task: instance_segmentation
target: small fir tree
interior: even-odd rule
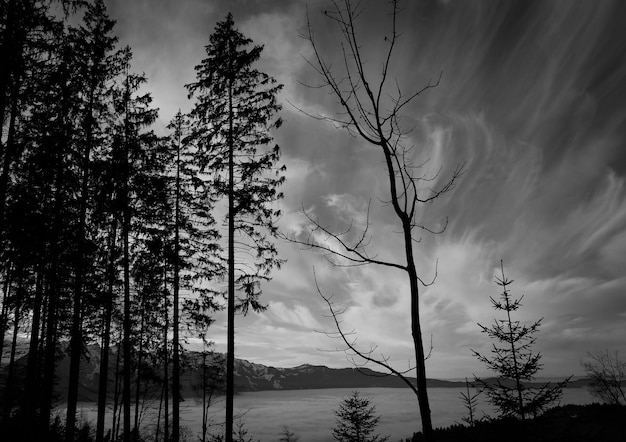
[[[383,437],[373,433],[381,417],[375,415],[375,406],[371,404],[371,398],[360,398],[359,391],[354,391],[351,396],[344,398],[340,404],[339,409],[334,412],[337,417],[336,425],[333,431],[333,438],[340,442],[385,442],[389,437]]]
[[[283,428],[280,434],[279,442],[297,442],[299,441],[299,437],[286,426],[283,426]]]
[[[462,421],[472,427],[476,425],[476,423],[481,419],[477,419],[476,414],[476,409],[478,402],[478,398],[481,394],[480,390],[473,392],[469,389],[475,386],[465,378],[466,392],[462,392],[460,397],[462,401],[464,406],[468,412],[468,415],[462,418]]]
[[[506,312],[506,319],[496,319],[492,326],[488,327],[478,324],[489,337],[498,341],[501,345],[493,344],[491,357],[485,356],[473,350],[474,355],[490,369],[498,373],[499,377],[494,384],[478,378],[475,380],[486,394],[489,402],[499,410],[502,417],[517,417],[523,421],[530,416],[535,416],[546,410],[550,404],[558,400],[562,394],[562,389],[570,378],[555,385],[548,383],[540,387],[531,386],[524,384],[532,381],[542,366],[540,353],[535,353],[531,350],[536,341],[535,334],[538,330],[543,317],[529,326],[511,318],[511,313],[519,309],[523,298],[513,299],[509,294],[508,286],[514,282],[505,276],[502,261],[501,263],[501,277],[495,277],[495,283],[503,289],[499,300],[489,297],[495,310]]]

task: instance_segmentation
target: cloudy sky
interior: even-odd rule
[[[449,228],[440,236],[425,235],[415,247],[420,275],[430,280],[438,260],[437,283],[421,290],[422,327],[427,347],[432,336],[433,352],[426,365],[429,378],[453,378],[487,373],[469,349],[488,352],[489,345],[476,323],[491,324],[495,313],[488,298],[500,294],[493,280],[503,259],[513,295],[525,297],[518,318],[527,322],[544,317],[536,346],[543,354],[544,376],[582,374],[581,362],[587,351],[606,348],[626,353],[626,40],[623,27],[626,5],[623,1],[406,1],[398,23],[401,36],[393,58],[392,74],[406,94],[442,74],[440,85],[419,97],[402,115],[405,128],[414,127],[407,141],[427,163],[425,173],[466,163],[467,170],[455,190],[419,214],[420,219],[435,225],[448,216]],[[160,118],[154,129],[162,133],[176,111],[192,109],[184,85],[195,80],[194,66],[204,57],[204,48],[216,23],[232,11],[238,30],[266,47],[258,67],[285,84],[281,97],[285,124],[275,135],[288,168],[281,226],[287,232],[305,228],[302,206],[325,224],[339,229],[363,223],[369,200],[372,228],[371,254],[403,263],[402,242],[390,207],[383,204],[389,194],[381,151],[331,125],[302,115],[290,103],[310,113],[335,114],[338,102],[324,90],[304,87],[320,81],[305,59],[313,54],[307,41],[298,36],[307,22],[305,1],[217,0],[108,0],[107,4],[121,42],[134,48],[134,70],[146,73]],[[268,312],[237,318],[237,357],[282,368],[307,363],[341,367],[350,365],[342,353],[328,352],[340,344],[318,332],[332,330],[322,299],[315,293],[314,267],[321,289],[345,310],[343,326],[356,332],[362,348],[373,346],[401,370],[414,362],[410,332],[408,288],[403,273],[377,267],[333,268],[318,253],[280,242],[280,253],[289,261],[263,290]],[[356,26],[372,83],[380,73],[380,57],[391,26],[387,2],[365,0]],[[321,12],[330,7],[325,1],[311,0],[307,5],[322,52],[331,60],[338,56],[338,32]],[[225,348],[225,324],[218,321],[212,335],[219,351]]]

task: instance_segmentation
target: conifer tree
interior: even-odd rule
[[[385,442],[389,437],[382,437],[376,434],[373,434],[381,417],[375,415],[375,406],[371,404],[371,399],[361,397],[358,391],[354,391],[351,396],[344,398],[340,404],[339,409],[334,411],[337,418],[336,425],[333,429],[333,438],[340,442]]]
[[[107,149],[105,131],[111,121],[109,85],[118,76],[120,67],[119,55],[113,52],[117,38],[111,33],[115,22],[107,16],[106,9],[102,0],[98,0],[87,7],[82,28],[69,30],[74,55],[73,72],[75,80],[80,86],[79,94],[83,99],[81,115],[76,116],[80,121],[81,129],[78,135],[76,152],[79,184],[78,202],[78,218],[76,222],[76,251],[75,264],[72,325],[70,347],[70,367],[68,391],[66,429],[66,441],[73,441],[75,426],[80,362],[83,346],[83,304],[86,270],[95,266],[87,264],[87,253],[89,236],[95,236],[94,225],[88,226],[88,213],[92,212],[93,190],[91,173],[94,151]]]
[[[284,166],[278,166],[280,151],[277,145],[270,146],[272,139],[271,130],[280,126],[282,120],[274,117],[280,106],[275,98],[282,87],[270,76],[252,67],[261,57],[262,46],[250,46],[253,42],[235,29],[232,14],[228,14],[225,20],[217,24],[206,48],[206,58],[195,68],[197,81],[187,86],[191,96],[197,100],[191,113],[193,128],[190,137],[197,147],[197,155],[200,172],[212,176],[212,190],[217,200],[226,199],[228,276],[227,311],[228,315],[227,352],[226,439],[231,442],[233,435],[234,354],[234,327],[235,309],[247,314],[250,308],[259,312],[265,309],[259,298],[261,294],[260,283],[269,279],[271,270],[281,264],[271,237],[276,234],[275,218],[281,214],[273,204],[283,196],[277,189],[284,182]]]
[[[137,213],[137,207],[142,186],[142,175],[151,173],[154,165],[151,160],[154,156],[154,149],[158,147],[157,138],[152,131],[145,131],[156,119],[157,111],[151,108],[151,97],[149,93],[138,95],[137,91],[147,81],[144,75],[137,75],[130,72],[131,51],[128,47],[125,52],[123,83],[115,94],[116,107],[119,118],[113,141],[113,156],[116,169],[120,171],[118,178],[118,201],[120,213],[120,226],[122,246],[123,312],[123,342],[122,346],[123,356],[123,430],[124,442],[129,442],[131,435],[131,390],[132,338],[133,332],[131,312],[131,230]]]
[[[521,306],[522,297],[514,299],[510,296],[508,286],[515,282],[506,277],[501,261],[501,277],[495,277],[495,283],[503,289],[499,300],[490,297],[493,308],[506,314],[505,319],[498,319],[489,327],[478,324],[482,331],[491,339],[495,339],[499,344],[492,344],[491,357],[483,355],[473,350],[474,355],[491,370],[500,375],[495,384],[476,378],[477,382],[486,394],[490,403],[499,409],[501,415],[516,417],[523,421],[528,417],[537,415],[546,410],[549,405],[561,397],[563,388],[570,378],[555,385],[548,383],[538,388],[524,384],[533,380],[536,374],[541,368],[541,354],[533,352],[532,348],[536,341],[535,336],[543,318],[529,325],[512,319],[511,313],[517,311]]]
[[[70,298],[75,245],[76,221],[78,217],[76,212],[75,197],[79,193],[75,155],[76,142],[80,128],[81,103],[77,98],[79,94],[76,83],[70,81],[73,71],[74,51],[65,31],[60,37],[59,48],[51,55],[59,57],[50,69],[50,74],[40,86],[40,98],[47,104],[32,106],[30,152],[38,170],[47,170],[51,173],[42,190],[48,196],[42,200],[46,223],[46,258],[46,312],[43,377],[41,392],[40,413],[41,431],[45,434],[49,426],[54,394],[55,374],[55,362],[57,358],[57,347],[60,339],[67,336],[67,315]]]
[[[168,227],[171,255],[168,260],[172,263],[172,357],[172,396],[173,438],[178,437],[180,414],[181,340],[180,333],[184,323],[195,329],[205,330],[212,322],[212,312],[221,308],[216,299],[218,293],[209,286],[215,278],[223,277],[225,269],[221,256],[222,249],[219,244],[219,236],[212,213],[214,200],[206,174],[201,174],[199,168],[195,163],[197,148],[189,138],[189,119],[179,111],[167,127],[172,131],[168,144],[170,159],[169,177],[170,203],[173,208]],[[181,291],[195,294],[181,302]]]

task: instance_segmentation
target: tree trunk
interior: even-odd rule
[[[9,0],[6,5],[4,33],[0,46],[1,54],[3,62],[0,66],[0,122],[4,122],[5,112],[9,86],[9,82],[11,75],[11,69],[15,68],[12,58],[14,51],[13,46],[19,43],[15,41],[15,31],[18,15],[16,6],[17,0]],[[0,123],[0,143],[2,143],[4,125]],[[4,208],[2,204],[2,211]]]
[[[203,352],[203,373],[202,396],[203,411],[202,416],[202,442],[206,442],[207,424],[207,420],[208,416],[206,403],[207,389],[207,375],[206,358],[207,354],[205,349]]]
[[[129,186],[130,159],[129,150],[129,131],[129,110],[130,90],[128,76],[126,80],[125,127],[125,133],[124,146],[125,152],[123,190],[123,218],[122,229],[123,251],[124,307],[123,328],[124,332],[123,347],[123,391],[124,431],[123,438],[124,442],[130,442],[131,416],[131,334],[132,330],[131,323],[130,296],[130,262],[129,239],[130,226],[131,220]]]
[[[3,418],[4,422],[8,422],[10,418],[13,405],[13,399],[15,364],[15,359],[17,340],[17,336],[19,331],[20,309],[20,303],[18,298],[14,310],[14,318],[12,342],[8,371],[5,388]],[[22,295],[21,290],[21,286],[22,282],[20,277],[18,280],[18,285],[17,296]]]
[[[134,440],[138,440],[139,430],[139,410],[141,391],[141,379],[142,381],[141,371],[143,351],[143,338],[145,323],[145,309],[142,302],[140,305],[140,312],[141,318],[139,336],[139,346],[137,358],[137,366],[135,398],[134,423]]]
[[[226,442],[233,442],[234,398],[234,338],[235,302],[234,229],[235,231],[234,217],[235,213],[234,204],[234,151],[233,128],[233,105],[232,98],[233,81],[231,72],[231,77],[229,80],[228,98],[229,102],[229,117],[228,146],[229,150],[228,181],[228,282],[227,331],[227,368],[226,415],[226,423],[225,438]],[[232,56],[228,59],[232,64]]]
[[[17,0],[9,0],[6,6],[4,33],[0,47],[1,49],[0,55],[3,61],[0,65],[0,146],[2,147],[3,165],[0,181],[0,232],[4,231],[4,218],[6,194],[8,179],[8,170],[10,166],[11,159],[11,155],[9,143],[3,146],[3,134],[6,108],[9,94],[10,82],[12,71],[18,68],[15,58],[21,51],[21,43],[19,40],[19,35],[16,36],[16,29],[20,28],[19,19],[20,14],[17,10]]]
[[[165,385],[165,381],[162,386],[158,412],[157,419],[157,426],[156,426],[154,442],[159,442],[159,438],[160,432],[162,410],[163,404]]]
[[[418,402],[420,415],[422,422],[422,427],[425,439],[430,441],[432,434],[433,428],[432,428],[431,413],[427,391],[427,381],[425,363],[426,356],[423,345],[419,311],[419,294],[418,279],[413,258],[412,251],[406,255],[409,262],[408,269],[411,293],[411,327],[415,353],[416,357],[416,377],[418,396]],[[412,247],[412,242],[408,242],[407,250]]]
[[[61,196],[61,190],[63,179],[62,160],[62,146],[60,142],[56,154],[55,188],[54,193],[53,223],[50,238],[50,264],[48,278],[49,283],[47,311],[45,352],[43,385],[40,417],[42,437],[46,437],[49,428],[55,379],[55,368],[58,316],[57,307],[59,295],[58,282],[58,262],[61,225],[61,209],[63,204]]]
[[[79,222],[77,237],[75,264],[75,274],[73,304],[72,324],[70,346],[70,370],[69,374],[67,408],[65,442],[73,442],[76,422],[76,415],[80,366],[83,345],[82,332],[82,304],[85,263],[85,252],[87,213],[89,171],[90,163],[90,155],[92,147],[93,120],[92,111],[94,104],[95,81],[92,81],[86,119],[86,136],[81,167],[82,172],[80,197]]]
[[[31,327],[31,331],[27,361],[27,371],[24,390],[24,409],[26,418],[32,422],[35,418],[36,400],[39,382],[39,344],[41,324],[41,312],[43,304],[43,264],[39,264],[37,269],[36,284]]]
[[[9,298],[10,288],[11,268],[11,264],[9,264],[6,271],[5,275],[3,291],[2,308],[0,315],[0,362],[4,349],[4,343],[5,333],[8,311],[8,306],[7,302]]]
[[[101,358],[99,372],[98,407],[96,429],[96,442],[104,442],[104,428],[107,398],[109,366],[109,353],[113,303],[113,289],[115,277],[115,251],[117,232],[117,222],[113,219],[111,227],[111,237],[109,245],[109,258],[107,271],[108,275],[107,299],[105,303],[104,322],[104,331],[101,350]]]
[[[169,428],[169,360],[168,343],[169,321],[169,313],[167,299],[167,263],[165,263],[164,285],[164,315],[165,319],[164,330],[164,441],[170,441]]]
[[[427,388],[425,361],[426,356],[423,347],[419,308],[419,280],[417,274],[413,252],[412,221],[409,215],[401,206],[399,200],[400,196],[396,184],[396,171],[394,166],[392,149],[383,141],[381,145],[385,158],[390,185],[391,201],[395,212],[402,224],[407,265],[406,266],[410,285],[411,307],[411,330],[416,360],[416,373],[418,408],[422,422],[422,427],[425,439],[430,441],[432,434],[432,423]],[[379,135],[381,140],[385,140],[383,130],[379,126]]]
[[[112,428],[111,432],[111,436],[113,441],[117,440],[117,435],[119,431],[119,420],[118,416],[120,412],[119,407],[120,403],[119,399],[120,393],[120,375],[121,355],[122,351],[121,347],[121,343],[123,339],[123,332],[121,332],[119,340],[117,346],[116,365],[115,370],[115,379],[113,401]]]
[[[18,108],[18,104],[19,84],[16,79],[16,85],[13,87],[11,109],[8,134],[6,144],[4,147],[4,155],[2,167],[2,171],[0,175],[0,234],[4,234],[5,222],[5,215],[6,195],[8,187],[10,171],[14,159],[17,155],[15,143],[15,135],[17,122]],[[0,125],[4,121],[0,120]]]
[[[179,348],[179,255],[180,251],[179,236],[180,196],[180,146],[181,142],[179,138],[177,145],[175,196],[174,244],[174,264],[173,311],[173,391],[172,395],[173,405],[173,417],[172,442],[179,442],[179,423],[180,417],[179,413],[180,401],[180,371]]]

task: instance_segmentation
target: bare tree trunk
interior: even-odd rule
[[[207,354],[204,348],[203,355],[203,372],[202,395],[203,412],[202,415],[202,442],[206,442],[208,413],[207,412],[207,375],[206,358]]]
[[[103,442],[104,438],[104,429],[108,386],[110,339],[113,305],[113,289],[115,277],[115,251],[117,232],[117,223],[114,218],[111,224],[111,228],[109,246],[109,255],[107,273],[108,281],[107,294],[107,298],[105,302],[104,321],[104,330],[102,342],[100,367],[99,372],[98,407],[96,429],[96,442]]]
[[[39,380],[39,365],[40,361],[39,354],[39,344],[41,324],[41,312],[43,304],[43,264],[39,264],[37,269],[35,295],[32,317],[31,330],[27,363],[27,371],[24,390],[24,407],[25,415],[29,420],[34,421],[35,417],[36,402]]]
[[[123,259],[124,303],[123,332],[124,330],[123,347],[123,399],[124,421],[124,431],[123,438],[124,442],[130,442],[131,418],[131,335],[132,329],[131,325],[130,296],[130,261],[129,240],[131,217],[129,187],[130,163],[129,146],[130,131],[129,112],[130,90],[128,76],[127,72],[126,86],[125,111],[125,122],[124,157],[123,200],[123,220],[122,225]]]
[[[15,358],[17,342],[17,336],[19,331],[20,309],[20,303],[18,299],[14,308],[14,318],[12,342],[8,372],[6,380],[4,400],[3,420],[6,422],[10,419],[13,406],[14,377],[15,369]],[[22,282],[20,277],[18,284],[17,296],[20,295]]]
[[[4,216],[9,173],[13,157],[15,154],[15,139],[16,121],[18,109],[17,101],[17,96],[14,96],[11,108],[8,136],[4,150],[4,154],[2,171],[0,175],[0,241],[4,232]],[[0,342],[0,358],[2,353],[4,342],[6,314],[8,310],[4,310],[4,302],[3,304],[3,312],[2,321],[0,321],[0,327],[2,327],[0,334],[2,338]],[[4,120],[0,118],[0,125],[3,126]],[[4,115],[4,102],[2,105],[2,115]],[[0,128],[0,144],[2,141],[2,134]],[[17,95],[17,88],[14,88],[14,94]],[[7,281],[9,281],[8,276],[9,272],[7,270]],[[1,94],[4,95],[4,90]]]
[[[161,419],[163,403],[165,387],[165,382],[164,382],[161,389],[161,393],[159,402],[159,406],[157,418],[157,424],[155,432],[155,437],[154,442],[159,442],[159,438],[161,425]]]
[[[4,33],[2,42],[0,46],[2,63],[0,69],[0,145],[3,158],[2,172],[0,176],[0,232],[4,231],[4,221],[9,172],[14,154],[14,147],[12,130],[14,130],[18,107],[18,101],[23,65],[23,56],[22,52],[26,35],[24,23],[19,21],[31,12],[28,4],[18,4],[18,0],[9,0],[6,6]],[[5,110],[9,95],[11,99],[11,113],[8,136],[6,145],[2,144],[5,115]],[[15,77],[11,88],[11,76]]]
[[[139,337],[139,346],[137,360],[137,372],[135,386],[136,384],[135,397],[134,424],[134,428],[135,440],[138,440],[139,430],[139,408],[141,392],[141,388],[140,387],[142,378],[141,373],[142,360],[143,346],[143,338],[145,322],[145,310],[144,308],[140,308],[141,319]],[[143,307],[143,302],[141,306]]]
[[[164,435],[165,441],[169,441],[170,432],[169,431],[169,366],[168,338],[169,326],[169,312],[167,302],[167,279],[165,274],[164,281],[164,289],[165,297],[164,314],[165,318],[164,333]]]
[[[2,356],[4,348],[4,342],[8,311],[8,306],[7,302],[9,298],[10,289],[11,271],[11,265],[9,264],[6,271],[5,276],[3,290],[2,309],[0,313],[0,361]]]
[[[82,332],[82,303],[85,267],[85,248],[87,224],[87,204],[89,188],[88,184],[89,180],[90,156],[93,140],[93,120],[92,111],[94,104],[95,83],[92,81],[86,119],[86,135],[81,167],[82,175],[81,179],[80,204],[75,263],[75,274],[73,304],[72,324],[70,346],[70,361],[65,438],[66,442],[73,442],[76,423],[76,415],[80,366],[83,345]]]
[[[172,442],[179,442],[180,406],[180,370],[179,347],[179,258],[180,251],[179,236],[180,200],[180,155],[181,141],[179,137],[177,145],[175,194],[174,245],[174,254],[173,309],[173,383],[172,388],[173,414]]]
[[[234,217],[235,213],[234,204],[234,151],[233,128],[233,105],[232,98],[233,80],[231,75],[229,82],[228,98],[229,102],[229,117],[228,146],[229,150],[228,181],[228,290],[227,323],[227,369],[226,414],[226,421],[225,438],[226,442],[233,442],[234,403],[234,341],[235,299],[234,232],[235,228]],[[229,62],[232,63],[232,57],[229,57]]]
[[[57,152],[56,159],[54,202],[52,229],[50,237],[50,264],[48,276],[48,293],[44,371],[40,417],[40,429],[43,438],[47,433],[49,428],[55,379],[55,370],[56,358],[58,314],[57,309],[59,295],[58,278],[58,262],[61,225],[61,209],[63,203],[61,199],[61,190],[63,179],[62,160],[62,152]]]
[[[407,271],[410,283],[411,309],[411,328],[412,336],[416,358],[416,375],[418,406],[421,419],[423,432],[426,439],[430,441],[433,429],[431,417],[431,413],[427,391],[427,381],[425,364],[426,356],[423,345],[420,319],[419,296],[419,281],[416,269],[413,252],[413,240],[411,230],[411,219],[404,218],[403,223],[403,227],[405,239],[405,251],[407,263]],[[389,170],[390,175],[394,170]],[[393,201],[397,201],[396,197]]]
[[[119,430],[119,416],[120,412],[119,408],[120,400],[119,402],[121,388],[120,383],[120,377],[121,354],[122,352],[121,343],[123,339],[123,330],[120,333],[120,340],[118,341],[117,350],[116,362],[115,375],[115,380],[113,400],[112,428],[112,441],[116,441]]]

